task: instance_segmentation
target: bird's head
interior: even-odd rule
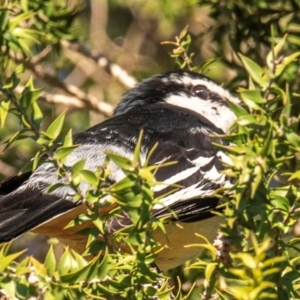
[[[116,109],[114,114],[117,115],[124,113],[135,107],[140,106],[151,105],[157,103],[162,102],[188,109],[200,114],[206,118],[216,126],[227,132],[230,126],[234,123],[236,116],[229,107],[228,102],[232,102],[236,104],[240,103],[239,99],[233,96],[225,89],[210,79],[204,76],[194,72],[178,70],[156,75],[144,80],[125,94]]]

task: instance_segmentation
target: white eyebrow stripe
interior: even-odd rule
[[[192,86],[201,85],[206,86],[208,90],[212,91],[217,94],[218,94],[223,98],[228,100],[233,103],[237,104],[241,103],[240,99],[236,97],[233,96],[230,92],[214,82],[207,79],[197,78],[193,78],[187,73],[180,77],[174,75],[167,78],[163,78],[161,82],[173,82],[187,86]]]

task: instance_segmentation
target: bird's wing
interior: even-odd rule
[[[174,161],[178,163],[165,167],[159,168],[156,174],[156,180],[166,183],[155,187],[155,196],[162,196],[161,207],[158,205],[154,212],[155,216],[172,216],[171,212],[176,214],[175,219],[184,222],[192,222],[204,219],[212,216],[211,212],[217,205],[219,201],[215,196],[215,193],[218,188],[230,185],[230,180],[221,172],[223,168],[221,161],[223,155],[214,147],[203,149],[196,147],[186,148],[175,145],[169,145],[163,142],[158,145],[159,146],[150,160],[150,163],[156,163],[160,161],[166,163]],[[193,133],[191,139],[204,138],[199,134]]]
[[[7,242],[32,229],[48,220],[72,209],[76,206],[75,202],[67,201],[54,195],[47,195],[36,189],[27,188],[22,191],[18,191],[10,194],[4,197],[0,200],[0,242]]]
[[[6,195],[12,192],[22,185],[26,180],[28,180],[32,173],[31,171],[18,175],[12,176],[1,182],[0,183],[0,195]]]
[[[222,133],[219,129],[204,118],[193,112],[162,103],[134,109],[124,114],[118,115],[79,134],[74,136],[74,142],[81,145],[72,152],[67,162],[70,166],[82,158],[86,158],[86,168],[92,169],[104,162],[106,151],[112,151],[130,158],[141,130],[144,130],[142,154],[145,158],[154,145],[158,142],[158,147],[151,158],[151,163],[159,164],[163,161],[179,161],[176,165],[159,169],[156,175],[158,180],[182,185],[183,189],[163,199],[163,205],[156,208],[155,213],[162,215],[168,211],[167,207],[173,208],[184,221],[192,212],[209,211],[216,206],[216,201],[204,200],[212,197],[212,190],[225,184],[227,179],[216,171],[222,166],[216,156],[218,152],[212,143],[220,140],[210,136],[214,133]],[[15,191],[3,197],[0,201],[0,243],[16,237],[23,233],[39,226],[47,228],[46,223],[56,218],[55,228],[49,226],[52,230],[39,231],[52,236],[58,236],[66,224],[58,221],[67,215],[74,218],[74,212],[80,203],[72,201],[71,189],[58,189],[48,195],[44,191],[52,184],[58,182],[56,168],[50,163],[45,163],[34,172],[31,176],[22,186],[18,188],[20,182],[17,182]],[[117,166],[112,166],[112,182],[121,178],[123,174]],[[156,193],[164,193],[166,189],[156,190]],[[87,187],[83,184],[82,189]]]

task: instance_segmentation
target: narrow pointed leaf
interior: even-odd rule
[[[8,114],[11,101],[7,100],[2,100],[0,104],[0,118],[1,124],[0,122],[1,128],[3,128]]]
[[[141,130],[135,147],[132,161],[135,164],[140,164],[140,160],[141,148],[143,133],[143,130]]]
[[[64,121],[65,116],[65,112],[64,112],[58,116],[50,125],[46,131],[47,136],[48,136],[53,140],[55,140],[59,135],[62,129],[62,128]]]
[[[239,56],[243,63],[246,69],[253,80],[262,87],[264,88],[267,86],[268,82],[268,81],[264,75],[264,72],[262,68],[252,60],[249,58],[240,54],[239,55]]]
[[[44,264],[47,269],[49,275],[52,276],[54,273],[56,269],[56,260],[55,255],[53,249],[53,245],[50,245],[50,247],[46,256]]]

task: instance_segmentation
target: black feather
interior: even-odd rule
[[[32,229],[48,220],[73,208],[77,205],[75,202],[60,199],[56,196],[42,194],[41,191],[32,189],[26,189],[26,190],[17,192],[4,197],[0,201],[0,242],[7,242]]]
[[[10,177],[0,183],[0,195],[6,195],[12,192],[22,185],[24,182],[28,180],[32,173],[30,170],[29,172],[28,172],[18,175]]]

